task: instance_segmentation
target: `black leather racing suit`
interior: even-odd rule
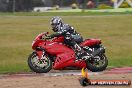
[[[83,38],[79,35],[81,34],[79,34],[75,31],[73,27],[72,27],[67,24],[62,24],[61,26],[55,34],[50,35],[51,38],[59,36],[64,36],[64,40],[65,44],[73,48],[76,53],[79,51],[81,52],[82,50],[80,46],[78,44],[82,42],[83,40]]]

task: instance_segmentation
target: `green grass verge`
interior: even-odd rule
[[[115,15],[128,14],[132,14],[132,11],[128,12],[130,11],[126,12],[106,12],[108,11],[101,12],[91,11],[93,10],[86,12],[22,12],[8,13],[0,13],[0,16],[59,16],[57,15],[62,16],[86,16],[91,15],[89,16],[93,15],[91,16],[96,15]]]
[[[108,56],[109,60],[109,66],[116,67],[132,66],[131,61],[132,63],[132,58],[131,60],[132,54],[132,47],[131,49],[132,43],[132,19],[132,15],[110,15],[106,16],[102,15],[103,16],[86,16],[80,17],[82,16],[78,16],[72,17],[74,16],[67,16],[69,17],[62,16],[63,20],[64,18],[65,23],[68,23],[75,27],[76,30],[84,36],[84,38],[98,38],[102,39],[103,45],[106,46],[106,55]],[[52,16],[44,17],[46,16],[0,16],[0,42],[0,73],[6,73],[11,72],[9,73],[20,72],[29,72],[30,70],[27,65],[27,59],[28,55],[32,52],[31,45],[32,41],[36,35],[37,35],[42,32],[47,31],[51,32],[49,23]]]

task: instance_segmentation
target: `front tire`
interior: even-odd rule
[[[87,60],[86,59],[87,69],[93,72],[97,72],[105,70],[108,64],[108,60],[106,56],[104,55],[106,54],[101,54],[95,57],[96,58],[91,58],[91,60]],[[99,64],[101,60],[102,62],[102,64],[100,66]],[[98,59],[100,60],[96,61],[97,58],[96,57],[100,58]]]
[[[44,57],[45,58],[40,61],[38,58],[38,56],[36,52],[33,52],[33,53],[29,55],[28,60],[28,65],[32,71],[33,71],[37,73],[45,73],[49,72],[52,68],[52,62],[50,58],[48,56],[44,56]]]

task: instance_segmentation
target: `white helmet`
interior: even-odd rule
[[[55,32],[57,32],[60,28],[62,24],[63,23],[61,18],[57,16],[58,17],[53,17],[50,23],[52,27],[52,30]]]

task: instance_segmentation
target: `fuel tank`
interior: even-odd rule
[[[45,47],[46,51],[50,54],[52,55],[56,55],[64,53],[74,53],[74,52],[71,48],[67,46],[62,43],[54,42],[46,42]]]

